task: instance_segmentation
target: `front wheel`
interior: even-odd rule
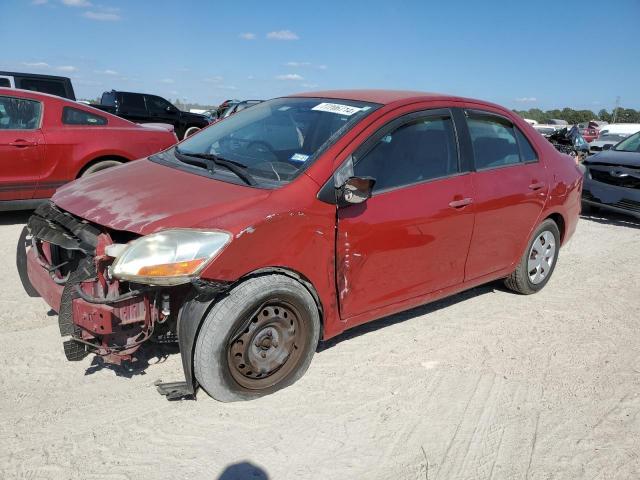
[[[194,357],[194,370],[197,381],[212,398],[225,402],[254,399],[274,392],[292,384],[304,374],[310,363],[318,343],[320,331],[320,319],[318,309],[310,292],[296,280],[283,275],[268,275],[249,279],[236,287],[225,297],[215,304],[204,320],[196,341]]]
[[[552,219],[547,219],[536,228],[516,269],[510,276],[505,279],[505,285],[510,289],[518,293],[526,295],[536,293],[544,287],[549,280],[554,270],[558,256],[560,244],[560,234],[556,223]]]
[[[193,126],[186,129],[184,134],[183,139],[185,139],[190,136],[199,131],[201,129],[198,127]]]

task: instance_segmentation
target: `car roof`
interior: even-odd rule
[[[62,97],[46,93],[30,90],[21,89],[4,87],[0,87],[0,95],[19,96],[27,98],[46,98],[53,99],[57,101],[64,101],[72,103],[76,103],[75,101]]]
[[[375,103],[386,105],[392,103],[400,102],[438,100],[454,100],[475,102],[492,105],[488,102],[477,100],[451,95],[439,93],[414,91],[394,90],[368,89],[356,89],[352,90],[336,90],[318,91],[298,93],[290,96],[295,97],[315,97],[346,100],[351,100]]]

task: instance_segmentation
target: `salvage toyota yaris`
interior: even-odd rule
[[[533,294],[547,285],[557,263],[560,248],[573,234],[579,217],[582,175],[573,158],[562,154],[519,117],[495,104],[452,96],[396,91],[329,91],[273,99],[231,116],[165,151],[106,173],[99,173],[64,186],[32,215],[18,243],[17,262],[23,284],[29,295],[39,295],[57,312],[66,357],[77,361],[92,353],[114,363],[133,360],[145,341],[178,342],[186,380],[158,386],[170,399],[194,394],[199,385],[221,402],[250,399],[274,392],[296,381],[307,369],[320,339],[327,340],[354,326],[499,279],[519,294]]]

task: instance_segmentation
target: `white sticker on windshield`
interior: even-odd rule
[[[304,162],[310,157],[307,155],[298,153],[294,153],[290,158],[291,161],[298,162]]]
[[[347,105],[331,103],[321,103],[312,108],[312,110],[319,111],[328,112],[337,114],[350,116],[362,110],[361,108]]]

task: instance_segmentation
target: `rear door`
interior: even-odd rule
[[[41,127],[43,108],[42,103],[37,101],[8,96],[0,96],[0,200],[20,200],[32,198],[34,192],[39,179],[43,159],[42,154],[44,148]]]
[[[169,101],[154,95],[145,95],[147,107],[151,118],[150,121],[160,123],[166,123],[174,125],[178,124],[179,112]]]
[[[549,184],[545,167],[526,136],[508,118],[489,111],[467,109],[465,113],[476,171],[473,175],[475,215],[475,224],[466,267],[465,280],[472,280],[512,266],[520,259],[531,231],[538,220],[546,201]]]
[[[337,258],[337,281],[341,315],[344,320],[370,311],[389,306],[462,282],[473,224],[471,175],[462,168],[458,152],[456,132],[451,112],[447,109],[417,111],[394,119],[364,142],[352,155],[355,176],[370,176],[376,179],[372,197],[362,204],[343,207],[338,209]]]
[[[144,94],[128,93],[123,92],[121,93],[117,93],[118,103],[118,108],[117,115],[126,119],[138,123],[150,122],[149,115],[146,105]]]

